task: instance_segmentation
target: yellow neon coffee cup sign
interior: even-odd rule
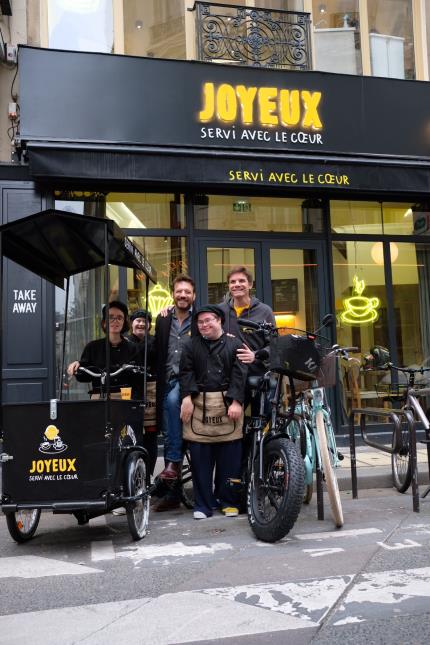
[[[349,298],[343,300],[344,311],[340,315],[341,322],[351,325],[358,325],[369,324],[377,320],[379,313],[377,310],[380,306],[380,299],[376,297],[370,298],[361,295],[365,289],[365,280],[359,280],[358,276],[354,276],[353,281],[353,295]]]

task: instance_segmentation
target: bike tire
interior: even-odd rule
[[[23,543],[31,539],[34,535],[37,529],[39,522],[41,513],[41,509],[23,509],[19,511],[6,514],[6,521],[9,532],[12,538],[18,543]]]
[[[261,541],[273,543],[283,538],[293,527],[298,517],[302,505],[304,489],[304,473],[303,464],[295,446],[287,438],[277,437],[266,444],[263,449],[263,476],[261,480],[258,475],[259,467],[259,455],[256,456],[248,488],[247,504],[248,508],[248,521],[255,536]]]
[[[186,508],[192,510],[194,507],[194,495],[192,479],[191,462],[190,454],[188,450],[185,450],[183,459],[182,463],[180,485],[179,492],[180,498],[182,502]]]
[[[341,528],[344,523],[342,507],[337,479],[329,452],[327,442],[324,417],[322,411],[316,412],[316,427],[322,464],[322,467],[334,523],[337,528]]]
[[[293,432],[291,433],[294,438],[293,441],[295,445],[300,457],[304,460],[306,456],[307,452],[306,437],[305,431],[303,427],[303,422],[301,419],[300,421],[295,418],[291,422],[293,426]],[[312,498],[313,492],[313,483],[306,484],[305,482],[304,487],[303,504],[309,504]],[[303,463],[304,471],[304,478],[305,476],[305,466]]]
[[[412,480],[412,466],[410,457],[409,442],[409,433],[407,429],[402,430],[402,445],[399,452],[394,453],[391,455],[391,459],[393,483],[398,492],[405,493],[408,489]],[[395,446],[395,433],[393,432],[392,446]]]
[[[132,502],[126,504],[126,512],[129,530],[133,540],[139,540],[146,536],[148,529],[149,519],[150,499],[147,493],[142,499]],[[126,469],[126,482],[127,494],[130,496],[140,495],[148,492],[147,469],[147,464],[142,456],[134,454],[128,459]]]

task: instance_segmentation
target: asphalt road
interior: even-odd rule
[[[85,643],[92,645],[115,643],[163,645],[176,643],[289,644],[364,643],[428,644],[430,636],[430,496],[421,502],[421,513],[412,513],[411,497],[387,489],[362,491],[358,500],[352,500],[350,494],[342,493],[346,525],[336,531],[327,511],[325,521],[316,520],[316,501],[304,507],[293,531],[282,541],[271,546],[255,540],[245,517],[225,518],[220,515],[204,521],[195,521],[186,509],[161,514],[151,513],[151,532],[142,542],[131,541],[125,517],[106,516],[91,521],[90,525],[79,527],[72,516],[43,514],[35,539],[24,545],[16,545],[9,536],[3,516],[0,520],[0,644],[30,642],[34,645]]]

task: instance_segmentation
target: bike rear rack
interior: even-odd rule
[[[349,431],[351,467],[351,478],[353,499],[357,499],[358,493],[356,463],[356,450],[354,426],[355,415],[359,415],[359,422],[361,435],[362,439],[365,444],[392,455],[398,453],[402,446],[402,426],[406,423],[408,428],[409,446],[412,474],[412,489],[413,511],[419,513],[419,497],[418,480],[417,457],[416,436],[415,421],[412,413],[408,410],[404,410],[389,408],[372,408],[355,408],[351,410],[349,422],[350,432]],[[366,417],[370,416],[388,419],[394,424],[394,443],[391,447],[373,440],[369,438],[366,426]]]

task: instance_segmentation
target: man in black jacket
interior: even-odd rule
[[[237,352],[241,345],[241,341],[224,333],[222,326],[224,315],[219,306],[206,304],[198,310],[196,317],[199,335],[190,339],[184,346],[180,364],[181,408],[181,417],[184,423],[184,436],[189,443],[195,502],[194,519],[205,519],[211,516],[215,507],[219,506],[226,516],[238,515],[236,493],[227,480],[240,478],[243,411],[247,366],[237,358]],[[213,475],[215,467],[215,492],[213,488]]]
[[[180,274],[173,280],[173,295],[174,307],[168,312],[167,316],[158,315],[155,323],[154,358],[157,386],[156,394],[157,416],[157,427],[162,429],[164,437],[164,450],[165,468],[160,474],[160,479],[173,483],[178,479],[182,460],[182,423],[180,417],[179,366],[184,340],[197,332],[193,319],[192,308],[195,298],[195,283],[188,275]],[[157,511],[171,510],[179,507],[180,501],[173,488],[152,508]]]

